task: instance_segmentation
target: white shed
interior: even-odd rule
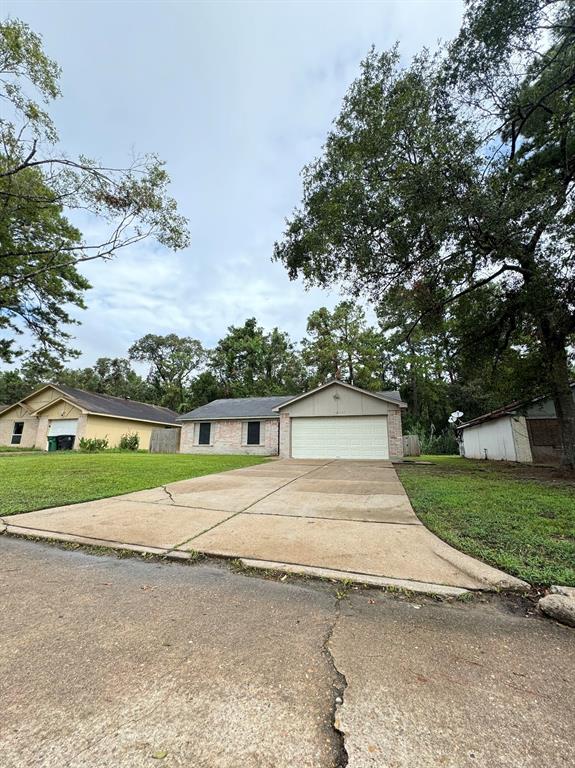
[[[507,414],[503,414],[498,417],[476,423],[471,422],[466,425],[461,425],[462,443],[462,453],[467,458],[498,460],[532,463],[532,457],[526,420],[523,416]]]

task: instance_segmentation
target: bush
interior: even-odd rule
[[[127,433],[122,435],[120,439],[119,446],[120,450],[132,451],[136,451],[139,449],[140,439],[138,433]]]
[[[413,427],[413,433],[418,435],[422,454],[431,455],[459,455],[459,447],[453,429],[448,427],[442,431],[436,433],[433,423],[428,430],[424,424],[415,424]]]
[[[459,454],[459,447],[454,435],[450,430],[439,434],[426,436],[421,441],[421,453],[429,455],[448,455]]]
[[[108,441],[107,437],[105,437],[100,439],[96,438],[81,438],[79,442],[79,447],[80,451],[85,452],[98,452],[106,450],[108,447]]]

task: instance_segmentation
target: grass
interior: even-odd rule
[[[154,487],[176,481],[227,470],[254,465],[266,460],[252,456],[238,456],[131,453],[111,453],[85,454],[73,452],[41,453],[37,455],[22,455],[0,456],[0,512],[3,516],[50,507],[97,499]]]
[[[6,446],[0,445],[0,453],[11,453],[26,452],[30,452],[41,451],[37,448],[27,448],[18,446],[8,445]]]
[[[428,528],[454,547],[535,585],[561,584],[575,586],[575,476],[564,475],[557,469],[484,461],[469,460],[454,456],[422,456],[420,460],[433,461],[433,465],[404,465],[397,468],[415,511]]]

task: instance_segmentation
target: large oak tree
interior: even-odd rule
[[[540,384],[551,391],[561,426],[564,465],[575,466],[575,405],[570,388],[570,351],[575,332],[575,215],[573,201],[575,178],[575,4],[568,0],[469,0],[462,30],[456,41],[440,55],[421,54],[407,67],[401,66],[397,49],[381,54],[371,50],[344,100],[342,110],[327,138],[322,156],[303,170],[304,193],[301,208],[295,211],[274,253],[293,277],[302,276],[308,283],[324,286],[336,283],[379,304],[405,299],[414,318],[405,335],[420,327],[432,333],[448,314],[465,318],[458,327],[468,345],[480,347],[497,335],[499,347],[521,344],[525,338],[534,338],[543,364],[539,372]]]

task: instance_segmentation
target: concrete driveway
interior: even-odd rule
[[[102,500],[5,517],[6,532],[136,549],[183,559],[202,553],[243,559],[247,565],[344,578],[370,583],[451,594],[468,589],[522,588],[526,584],[453,549],[428,531],[415,515],[391,462],[379,461],[284,460],[173,483],[166,486]]]

